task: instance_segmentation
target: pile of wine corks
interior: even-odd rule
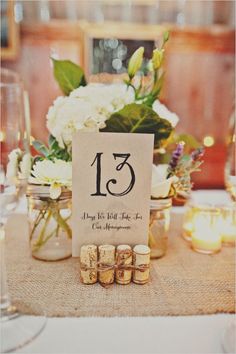
[[[122,245],[116,246],[107,244],[98,246],[94,245],[82,245],[80,253],[80,271],[82,284],[93,284],[98,282],[105,287],[110,285],[115,282],[124,285],[128,284],[132,281],[137,284],[144,284],[149,281],[150,261],[150,248],[145,245],[137,245],[132,248],[128,245]]]

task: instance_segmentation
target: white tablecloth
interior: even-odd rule
[[[107,353],[111,354],[116,353],[187,353],[223,353],[222,342],[223,333],[226,328],[231,322],[236,320],[234,315],[218,314],[219,315],[201,316],[169,317],[121,318],[49,318],[43,333],[30,344],[17,351],[17,353],[95,353],[103,354]],[[194,195],[197,199],[221,203],[228,200],[227,194],[222,191],[197,191]],[[181,214],[184,208],[174,208],[173,213]],[[24,210],[24,202],[20,208]]]
[[[50,318],[43,333],[30,344],[18,351],[20,353],[87,353],[109,354],[118,353],[141,353],[145,354],[152,353],[177,353],[181,354],[200,353],[223,353],[221,342],[222,335],[229,322],[233,320],[234,315],[212,315],[210,316],[163,317],[128,318]]]

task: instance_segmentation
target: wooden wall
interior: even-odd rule
[[[179,115],[181,119],[177,131],[194,134],[199,140],[208,135],[212,135],[215,139],[215,145],[207,150],[205,160],[204,173],[198,175],[196,182],[196,187],[223,187],[223,171],[225,156],[225,142],[229,117],[232,112],[234,100],[234,32],[224,27],[212,27],[207,29],[185,28],[179,29],[171,28],[171,39],[168,45],[167,52],[166,69],[167,73],[164,91],[164,100],[168,107]],[[43,24],[24,24],[21,28],[21,46],[19,56],[16,61],[12,62],[3,61],[2,66],[10,68],[20,73],[25,80],[25,84],[30,96],[32,124],[32,135],[38,139],[45,140],[48,134],[45,125],[45,116],[49,107],[60,92],[53,78],[50,56],[55,55],[63,59],[70,59],[84,66],[84,33],[78,22],[70,22],[58,20]],[[132,24],[129,31],[134,31],[136,38],[138,34],[136,25]],[[150,37],[156,37],[153,25]]]

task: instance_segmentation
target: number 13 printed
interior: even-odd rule
[[[128,194],[133,188],[135,184],[135,174],[132,166],[127,162],[131,154],[127,153],[113,153],[113,156],[116,161],[118,157],[119,158],[124,160],[116,166],[116,171],[120,171],[124,168],[128,168],[130,173],[130,182],[127,188],[123,191],[119,193],[116,193],[112,192],[111,188],[112,184],[117,184],[117,180],[115,179],[111,179],[107,181],[106,186],[106,190],[110,195],[118,197],[124,196]],[[96,165],[96,192],[90,195],[93,196],[107,196],[107,194],[101,192],[101,178],[102,162],[102,158],[103,152],[98,152],[100,153],[97,153],[91,165],[92,167],[95,163]]]

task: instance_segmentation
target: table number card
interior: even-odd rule
[[[149,210],[151,187],[151,179],[154,136],[149,134],[105,133],[85,133],[77,132],[73,138],[73,200],[72,223],[73,232],[72,249],[72,255],[75,257],[79,256],[80,248],[83,244],[94,244],[98,245],[107,243],[116,245],[121,244],[148,244]]]

